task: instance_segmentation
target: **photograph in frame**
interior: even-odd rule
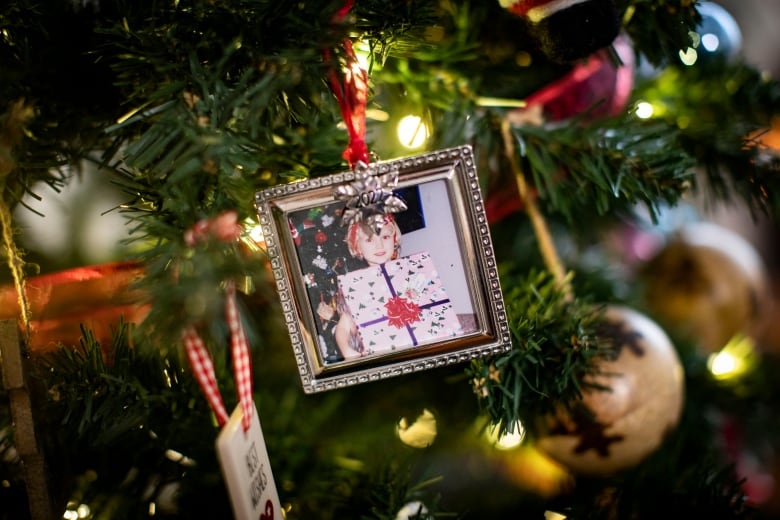
[[[412,157],[377,163],[352,171],[293,183],[258,192],[256,198],[258,214],[304,390],[312,393],[447,365],[502,352],[511,347],[498,277],[471,148],[465,146]]]

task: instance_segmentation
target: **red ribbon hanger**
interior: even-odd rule
[[[243,414],[242,425],[244,432],[249,430],[254,412],[253,386],[251,360],[246,335],[241,322],[236,303],[235,284],[229,280],[225,293],[225,315],[230,335],[231,351],[236,388]],[[186,354],[197,381],[216,416],[219,426],[223,427],[230,419],[218,387],[212,357],[192,324],[184,328],[182,335]],[[185,235],[185,242],[191,247],[210,236],[226,242],[239,237],[241,228],[235,212],[228,212],[213,219],[198,222]]]
[[[340,74],[336,67],[332,67],[328,72],[328,80],[331,88],[338,102],[349,136],[349,142],[343,154],[343,158],[347,161],[352,169],[360,162],[365,164],[369,162],[367,145],[365,141],[366,129],[366,110],[368,94],[368,75],[366,70],[360,65],[353,48],[352,41],[347,38],[343,42],[346,59],[345,70]],[[353,6],[353,0],[346,0],[344,4],[336,13],[333,18],[334,23],[342,23]],[[326,62],[330,62],[332,55],[330,49],[325,49],[322,54]]]

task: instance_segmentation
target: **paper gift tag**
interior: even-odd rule
[[[240,404],[231,415],[230,419],[219,434],[216,441],[217,455],[228,490],[236,520],[283,520],[281,508],[261,427],[256,408],[252,419],[250,429],[245,433],[241,425],[243,414]]]

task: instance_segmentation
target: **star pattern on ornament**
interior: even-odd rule
[[[613,351],[611,354],[611,360],[617,359],[622,351],[622,349],[626,347],[630,349],[632,353],[638,357],[644,356],[644,348],[641,343],[643,336],[640,332],[630,327],[625,321],[619,320],[606,320],[598,327],[598,335],[611,341],[613,346]]]
[[[579,407],[571,412],[571,419],[573,422],[573,426],[569,425],[562,421],[556,421],[550,430],[550,435],[561,435],[578,437],[580,439],[573,449],[574,454],[582,454],[592,450],[602,457],[609,457],[611,444],[620,442],[625,439],[623,435],[609,435],[605,433],[608,426],[597,421],[587,409],[583,407]]]
[[[389,213],[397,213],[407,210],[407,204],[393,193],[393,189],[398,185],[398,173],[397,169],[381,175],[372,174],[362,162],[355,168],[356,178],[353,182],[339,185],[334,188],[334,197],[338,200],[345,202],[345,208],[342,214],[341,226],[363,222],[370,226],[379,234],[385,223],[384,216]]]

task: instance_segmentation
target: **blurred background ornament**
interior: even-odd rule
[[[585,122],[592,122],[600,118],[616,116],[623,112],[630,98],[634,84],[634,52],[627,37],[622,34],[615,39],[611,51],[601,49],[573,66],[570,71],[525,97],[525,107],[515,109],[508,113],[507,118],[512,125],[519,126],[530,124],[539,125],[577,118]],[[490,222],[495,223],[511,213],[522,210],[523,206],[513,180],[488,189],[486,200],[486,211]]]
[[[543,87],[526,97],[526,107],[514,110],[510,118],[517,117],[541,105],[544,121],[558,121],[580,116],[590,120],[606,116],[614,116],[623,112],[632,92],[634,80],[634,53],[629,40],[625,35],[620,35],[613,42],[611,51],[604,49],[598,50],[582,61],[575,64],[567,74]]]
[[[683,369],[675,349],[666,333],[654,322],[639,312],[625,307],[610,306],[606,309],[604,327],[600,336],[614,343],[615,357],[601,362],[598,366],[600,373],[586,382],[606,389],[588,387],[584,389],[581,405],[569,412],[563,410],[543,420],[538,441],[539,449],[574,472],[586,475],[607,476],[637,465],[660,446],[668,434],[676,428],[681,415],[684,398]]]
[[[599,49],[610,45],[620,30],[620,21],[617,10],[612,0],[499,0],[500,5],[526,22],[529,34],[538,46],[539,50],[553,62],[569,62],[585,57]]]
[[[733,231],[714,223],[698,222],[681,227],[652,258],[639,268],[639,277],[643,284],[643,298],[648,312],[673,334],[679,334],[682,339],[689,340],[708,353],[720,350],[738,333],[754,337],[760,335],[771,300],[767,273],[761,257],[749,242]]]
[[[700,41],[696,50],[700,60],[719,57],[729,60],[735,59],[742,50],[742,34],[738,23],[727,9],[714,2],[701,2],[697,7],[702,19],[696,29]]]

